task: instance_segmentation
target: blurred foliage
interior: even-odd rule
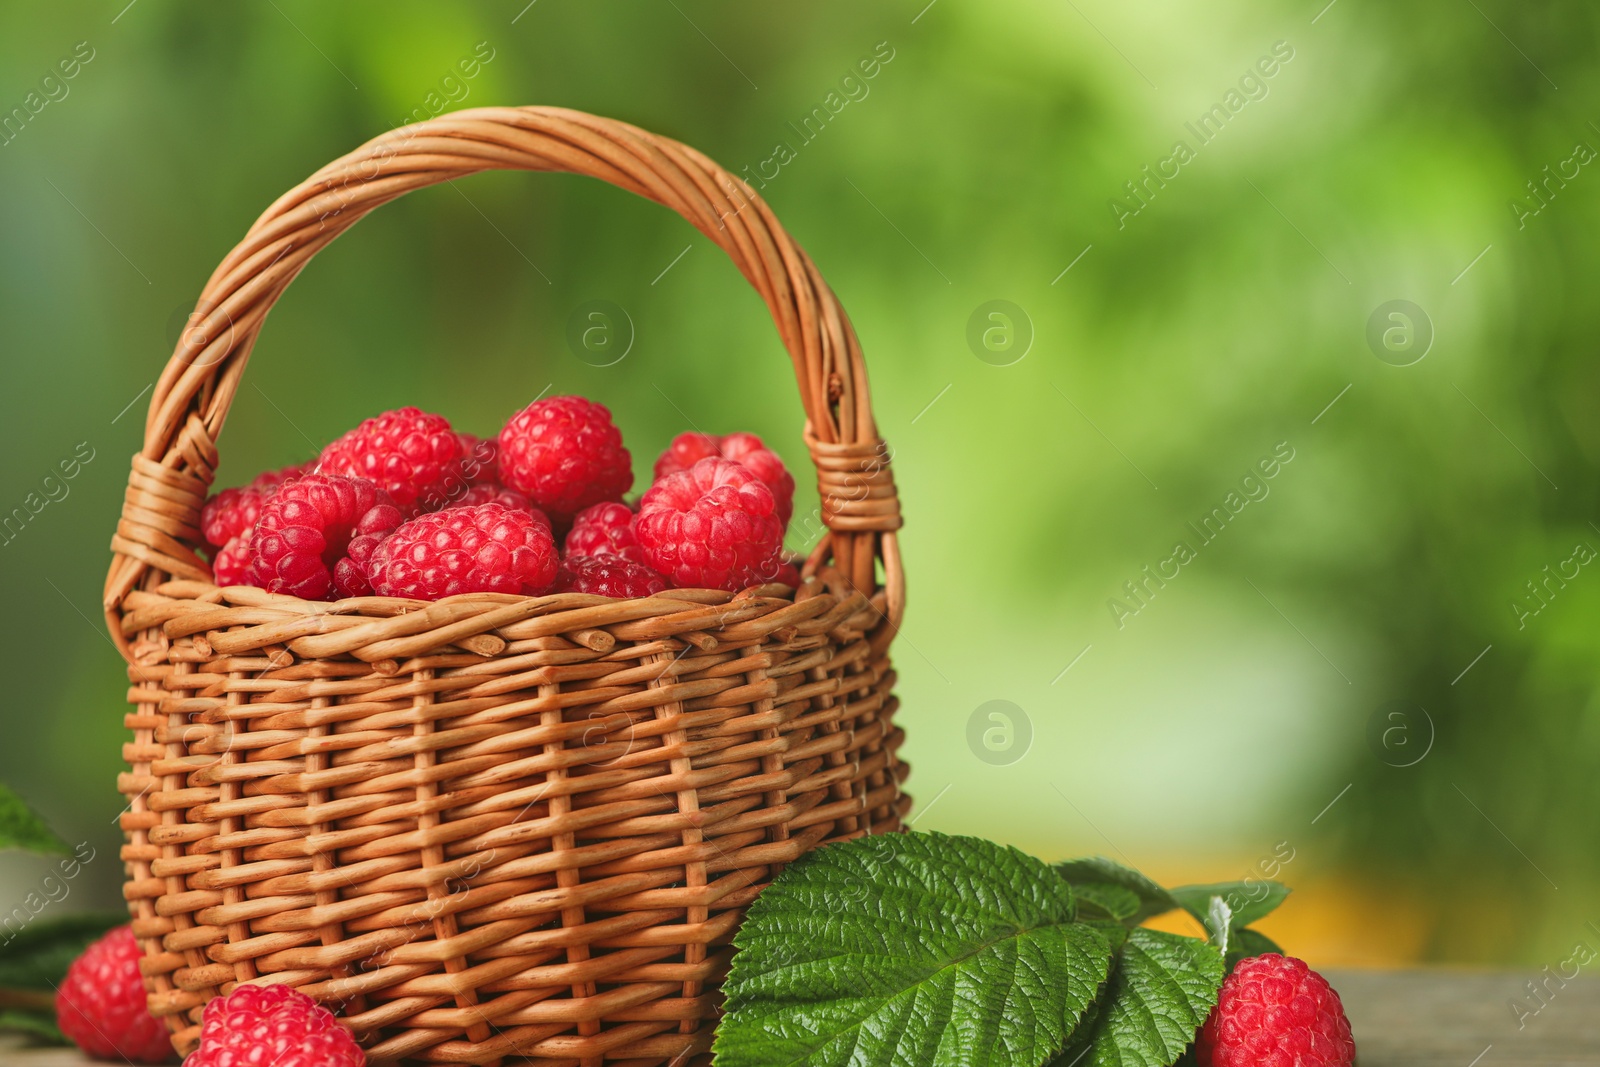
[[[1405,952],[1427,959],[1541,964],[1567,956],[1600,879],[1591,832],[1600,791],[1599,580],[1584,566],[1534,616],[1526,585],[1600,539],[1594,508],[1600,443],[1600,365],[1594,358],[1600,181],[1586,165],[1549,184],[1538,214],[1528,188],[1600,138],[1589,111],[1599,13],[1587,6],[1287,4],[950,3],[502,2],[212,5],[114,0],[0,11],[0,115],[19,105],[83,41],[94,56],[0,151],[1,509],[20,504],[76,454],[75,478],[0,553],[7,705],[0,771],[65,833],[114,855],[123,680],[98,612],[101,576],[147,394],[202,283],[260,210],[319,165],[406,118],[484,41],[493,54],[455,105],[549,103],[607,113],[688,141],[736,171],[795,149],[763,193],[838,290],[861,332],[905,504],[911,612],[897,655],[921,827],[998,837],[1048,857],[1094,850],[1213,881],[1291,848],[1283,880],[1339,882],[1376,901],[1422,901]],[[482,433],[546,387],[604,400],[626,430],[640,474],[677,429],[754,430],[802,467],[799,403],[764,309],[714,247],[670,213],[590,180],[493,173],[412,195],[379,211],[313,263],[271,316],[224,439],[223,482],[303,458],[364,415],[416,402]],[[1282,441],[1295,459],[1123,627],[1109,607]],[[614,368],[590,368],[565,350],[566,315],[591,298],[623,305],[639,331],[633,352]],[[1364,338],[1374,308],[1400,297],[1423,307],[1436,334],[1425,359],[1403,368],[1378,360]],[[976,359],[965,338],[973,309],[997,297],[1023,307],[1035,331],[1027,358],[1005,367]],[[973,709],[1000,698],[1024,709],[1032,747],[1009,767],[976,760],[966,738]],[[793,128],[883,41],[894,58],[808,143]],[[1188,130],[1280,43],[1293,52],[1207,143]],[[1418,763],[1428,725],[1413,713],[1403,757],[1368,740],[1371,719],[1397,700],[1426,710],[1433,743]],[[1162,167],[1182,138],[1194,153],[1135,215],[1125,184]],[[115,904],[116,872],[100,864],[97,903]],[[803,471],[800,515],[816,501]]]

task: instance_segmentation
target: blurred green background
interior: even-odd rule
[[[98,610],[107,549],[148,394],[206,277],[262,209],[316,167],[412,116],[447,107],[544,102],[609,114],[690,142],[734,170],[767,168],[764,194],[843,298],[866,345],[881,431],[895,449],[912,604],[897,655],[918,828],[987,835],[1050,857],[1101,851],[1165,876],[1214,880],[1274,871],[1298,890],[1274,930],[1313,962],[1557,963],[1595,931],[1600,576],[1594,576],[1600,383],[1593,288],[1600,277],[1596,11],[1587,5],[1280,3],[1029,2],[776,5],[769,2],[201,3],[111,0],[0,11],[0,114],[25,109],[0,138],[0,510],[49,502],[0,544],[5,704],[0,776],[99,856],[73,889],[83,906],[115,904],[123,676]],[[317,259],[270,317],[223,441],[223,485],[301,459],[366,415],[415,402],[483,434],[547,387],[607,402],[625,431],[640,474],[677,430],[758,431],[797,469],[802,516],[815,504],[788,364],[759,301],[712,245],[671,213],[585,178],[490,173],[386,206]],[[590,299],[621,305],[637,330],[628,358],[603,369],[578,360],[564,342],[568,315]],[[40,872],[7,856],[0,893],[20,899]],[[68,483],[44,479],[74,452],[93,455]],[[828,119],[808,141],[797,128],[819,106]],[[43,81],[76,53],[74,78]],[[1274,477],[1247,476],[1276,449]],[[1193,529],[1218,507],[1211,541]]]

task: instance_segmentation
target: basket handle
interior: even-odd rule
[[[831,555],[844,580],[870,596],[877,590],[876,560],[884,561],[883,609],[890,632],[898,628],[905,597],[895,532],[902,522],[886,446],[876,432],[861,348],[848,318],[817,269],[748,184],[686,145],[615,120],[551,107],[465,109],[390,131],[326,166],[273,203],[216,269],[151,396],[142,451],[135,455],[104,592],[113,639],[128,653],[116,615],[123,598],[143,583],[179,577],[210,581],[210,570],[199,556],[199,513],[218,463],[216,443],[267,311],[314,254],[374,208],[412,190],[490,169],[553,171],[592,176],[674,209],[724,251],[766,303],[794,366],[807,421],[804,437],[817,471],[825,536],[807,566]]]

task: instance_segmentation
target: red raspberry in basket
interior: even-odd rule
[[[687,431],[676,436],[655,462],[653,470],[654,479],[659,480],[669,475],[687,470],[701,459],[721,457],[721,436]]]
[[[489,484],[498,484],[498,471],[497,466],[498,444],[495,438],[480,438],[470,433],[458,432],[457,436],[461,444],[463,459],[463,473],[467,482],[472,485]]]
[[[561,396],[536,401],[510,419],[499,436],[498,470],[501,484],[523,493],[558,523],[566,523],[581,510],[598,502],[619,500],[632,484],[631,458],[607,408],[579,396]]]
[[[539,595],[547,591],[556,579],[558,557],[549,525],[539,516],[493,502],[423,514],[405,523],[378,546],[368,566],[373,588],[380,595],[429,600],[475,592]]]
[[[281,469],[262,473],[245,486],[224,489],[207,499],[201,513],[201,528],[207,544],[214,549],[222,549],[234,538],[246,533],[258,520],[261,507],[282,484],[305,473],[309,465],[293,465]]]
[[[408,406],[369,419],[326,446],[316,466],[316,473],[369,479],[387,492],[404,514],[413,514],[426,503],[439,507],[460,493],[463,483],[463,443],[445,418]]]
[[[706,458],[684,471],[666,476],[645,493],[634,528],[647,563],[679,587],[715,588],[734,592],[770,579],[780,568],[783,529],[775,515],[775,502],[769,488],[746,466],[724,459]]]
[[[384,490],[364,479],[311,473],[284,485],[264,506],[250,542],[247,581],[270,591],[319,601],[335,590],[341,597],[365,593],[365,582],[356,578],[376,541],[401,524],[401,514]],[[356,569],[340,566],[348,559]]]
[[[333,574],[333,590],[341,598],[368,596],[373,592],[368,573],[372,556],[379,544],[401,524],[401,516],[397,508],[382,506],[371,509],[360,521],[346,549],[346,556],[337,562]]]
[[[304,993],[284,985],[240,985],[227,995],[214,998],[204,1007],[199,1048],[185,1060],[185,1067],[364,1067],[367,1059],[351,1034],[332,1013]]]
[[[461,466],[442,485],[429,489],[418,496],[416,513],[442,510],[448,507],[467,506],[492,502],[501,503],[508,507],[527,511],[549,520],[543,512],[532,504],[524,494],[506,488],[499,483],[496,459],[497,447],[494,441],[478,439],[466,434],[458,434],[464,450]]]
[[[642,563],[618,556],[569,556],[562,561],[555,591],[583,593],[618,598],[635,598],[651,596],[664,590],[668,584],[664,576]]]
[[[57,1026],[85,1053],[94,1058],[152,1064],[163,1063],[174,1055],[167,1027],[151,1015],[147,1006],[146,993],[138,965],[141,952],[129,926],[120,926],[92,944],[71,965],[56,995]]]
[[[496,503],[513,510],[524,511],[549,524],[549,517],[540,509],[534,506],[525,495],[492,482],[484,482],[470,486],[452,506],[474,506],[487,503]]]
[[[1354,1061],[1355,1047],[1340,999],[1327,981],[1300,960],[1273,953],[1241,960],[1223,984],[1218,1003],[1198,1036],[1196,1050],[1199,1067],[1349,1067]]]
[[[222,586],[243,585],[249,582],[248,574],[253,536],[253,528],[231,539],[217,552],[212,561],[212,568],[215,584]]]
[[[621,557],[639,563],[644,563],[643,551],[637,540],[634,527],[636,514],[626,505],[616,502],[606,502],[590,506],[576,515],[565,538],[563,548],[564,556],[602,556]]]
[[[795,483],[780,457],[766,447],[758,435],[742,432],[721,436],[687,432],[677,436],[657,460],[654,469],[655,480],[690,468],[702,458],[719,457],[741,463],[750,468],[772,492],[776,502],[776,513],[780,523],[786,528],[792,514]]]

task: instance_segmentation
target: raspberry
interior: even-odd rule
[[[570,556],[562,561],[555,591],[583,593],[618,598],[635,598],[651,596],[665,589],[668,583],[662,575],[642,563],[618,556]]]
[[[688,469],[702,458],[719,457],[744,464],[771,490],[776,502],[776,514],[781,525],[786,528],[792,514],[795,483],[780,457],[766,447],[758,435],[741,432],[719,437],[695,432],[687,432],[677,436],[657,460],[654,469],[655,480]]]
[[[495,438],[484,439],[470,433],[458,432],[457,436],[461,444],[463,459],[463,473],[468,483],[472,485],[497,483],[498,475],[497,466],[498,444]]]
[[[558,523],[567,523],[580,510],[598,502],[619,500],[632,484],[631,457],[611,419],[609,409],[581,397],[563,396],[536,401],[510,419],[499,436],[498,470],[501,484],[525,494]]]
[[[462,441],[442,416],[422,412],[414,407],[406,407],[370,418],[328,445],[323,451],[315,469],[319,474],[364,478],[384,489],[397,507],[409,516],[419,510],[419,498],[442,504],[450,500],[450,490],[462,485],[463,451]]]
[[[653,470],[654,479],[658,481],[666,476],[687,470],[701,459],[721,457],[721,437],[714,435],[687,431],[676,436],[655,462]]]
[[[555,581],[558,560],[550,527],[540,517],[493,502],[426,513],[405,523],[378,546],[367,569],[374,589],[381,595],[430,600],[471,592],[490,592],[532,595],[544,594]]]
[[[138,964],[142,954],[129,926],[120,926],[93,943],[71,965],[56,995],[57,1026],[85,1053],[91,1057],[154,1064],[165,1062],[174,1055],[167,1027],[150,1014]]]
[[[635,514],[624,503],[606,502],[590,506],[575,516],[564,542],[563,549],[566,556],[602,556],[621,557],[641,564],[645,562],[642,549],[638,543],[634,530]]]
[[[507,489],[490,481],[471,485],[452,506],[474,506],[487,503],[497,503],[509,509],[522,511],[534,516],[549,525],[550,520],[544,512],[532,504],[526,496],[514,490]]]
[[[330,1012],[307,995],[284,985],[239,985],[228,995],[214,998],[205,1005],[199,1048],[184,1061],[187,1067],[363,1067],[367,1059],[349,1031]]]
[[[373,590],[368,575],[371,558],[379,544],[401,524],[401,517],[397,509],[390,506],[380,506],[369,510],[359,523],[346,549],[346,555],[336,563],[333,575],[333,589],[342,598],[371,595]]]
[[[1199,1067],[1349,1067],[1354,1061],[1355,1047],[1339,996],[1324,979],[1301,961],[1274,953],[1241,960],[1223,984],[1218,1003],[1198,1036],[1196,1050]]]
[[[797,590],[802,580],[801,573],[797,565],[792,562],[783,562],[770,580],[786,585]]]
[[[401,514],[384,491],[366,479],[312,473],[285,484],[264,506],[249,547],[248,582],[270,591],[318,601],[334,590],[343,596],[367,593],[363,564],[378,540],[401,524]]]
[[[230,540],[247,532],[258,520],[261,507],[282,484],[305,473],[309,465],[295,465],[262,473],[245,486],[225,489],[210,497],[201,511],[201,529],[206,542],[212,549],[219,550],[225,547]]]
[[[775,502],[769,488],[746,466],[724,459],[706,458],[686,471],[668,475],[645,493],[634,529],[647,563],[678,586],[712,588],[734,591],[768,580],[780,568],[783,530],[775,515]]]
[[[217,552],[212,561],[212,567],[215,584],[224,586],[248,584],[248,567],[250,561],[254,527],[232,538]]]

